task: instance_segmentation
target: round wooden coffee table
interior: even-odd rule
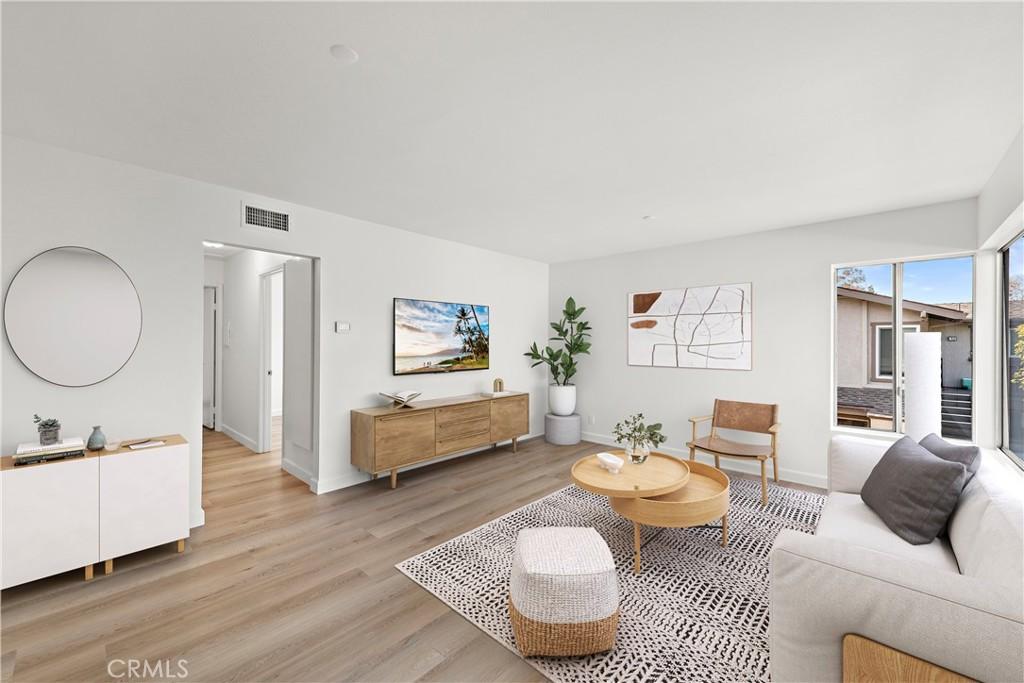
[[[633,464],[622,450],[609,452],[623,459],[625,463],[618,474],[613,474],[601,467],[595,454],[579,459],[572,467],[572,477],[577,486],[594,493],[611,497],[634,498],[662,495],[677,490],[686,484],[691,474],[687,462],[663,453],[653,452],[643,464]]]
[[[639,573],[641,569],[641,525],[677,528],[703,526],[716,519],[721,519],[722,546],[728,543],[729,478],[720,469],[694,461],[687,462],[669,455],[655,452],[643,464],[632,464],[622,451],[609,451],[627,461],[619,474],[612,474],[600,466],[595,455],[584,457],[572,466],[572,480],[580,488],[609,497],[609,503],[613,510],[634,524],[634,572]]]

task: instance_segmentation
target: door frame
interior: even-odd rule
[[[283,288],[284,263],[260,274],[260,343],[259,384],[260,398],[258,416],[257,453],[265,453],[272,449],[272,408],[271,404],[272,394],[272,350],[273,346],[272,327],[273,310],[272,289],[272,276],[280,274]]]
[[[222,360],[223,348],[223,317],[221,313],[223,298],[223,288],[221,284],[209,285],[203,285],[204,294],[203,306],[204,318],[204,326],[203,333],[205,338],[205,290],[210,289],[214,290],[214,371],[213,426],[213,430],[218,432],[222,431],[221,418],[223,411],[223,364]],[[204,361],[206,351],[204,338]]]
[[[321,485],[320,429],[321,421],[321,348],[323,329],[321,322],[323,270],[322,257],[314,254],[247,244],[243,241],[229,242],[215,236],[205,238],[234,248],[267,252],[308,259],[311,263],[312,273],[312,322],[311,331],[313,343],[312,356],[312,435],[311,435],[313,470],[309,472],[308,478],[292,474],[307,484],[312,492],[319,494],[334,488],[326,489]],[[218,321],[218,331],[222,340],[217,351],[217,357],[221,371],[217,385],[221,398],[220,415],[225,407],[222,378],[223,362],[224,316],[220,315]],[[219,306],[223,307],[223,284],[217,285]],[[202,335],[202,319],[203,311],[201,302],[198,310],[200,335]],[[201,388],[196,407],[201,417],[202,405]],[[285,462],[285,449],[282,443],[282,466]],[[223,424],[218,421],[217,430],[222,432]],[[202,336],[196,343],[202,347]],[[282,440],[287,435],[282,434]]]

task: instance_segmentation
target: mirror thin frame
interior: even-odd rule
[[[144,311],[138,289],[131,277],[119,263],[105,254],[95,249],[79,245],[62,245],[39,252],[26,261],[15,273],[8,284],[4,294],[3,309],[3,322],[4,336],[13,355],[23,367],[35,376],[53,385],[69,388],[78,388],[94,386],[111,378],[117,374],[130,362],[138,348],[142,335],[144,324]],[[75,249],[89,252],[103,258],[115,267],[122,273],[134,292],[138,307],[139,315],[138,333],[134,341],[131,351],[120,365],[109,374],[95,381],[83,384],[65,384],[46,377],[31,367],[19,356],[13,343],[8,328],[8,301],[10,293],[22,271],[35,261],[46,254],[65,249]]]

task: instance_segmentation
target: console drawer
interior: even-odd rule
[[[485,427],[482,431],[453,437],[444,439],[438,439],[435,448],[437,455],[441,455],[490,444],[490,432],[489,427]]]
[[[472,420],[490,416],[490,401],[486,402],[478,402],[440,408],[436,408],[437,422],[438,426],[443,426],[451,423]]]
[[[474,419],[437,425],[436,434],[437,441],[446,441],[456,437],[490,431],[490,418],[488,417]]]

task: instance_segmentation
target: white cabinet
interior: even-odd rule
[[[170,445],[168,446],[136,451],[120,452],[99,458],[99,560],[106,560],[147,548],[185,538],[189,535],[188,494],[188,445]]]
[[[55,463],[2,470],[2,588],[8,587],[72,569],[90,566],[99,560],[99,457],[89,457]]]
[[[159,545],[181,540],[189,536],[188,491],[189,446],[181,436],[158,437],[165,445],[146,449],[93,453],[87,457],[14,468],[9,457],[2,458],[2,566],[0,570],[0,584],[5,588],[69,570],[86,567],[85,577],[90,578],[93,564]]]

